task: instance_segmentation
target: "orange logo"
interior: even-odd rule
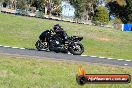
[[[95,84],[100,83],[105,83],[103,84],[110,83],[119,83],[117,84],[122,83],[120,84],[125,83],[130,83],[131,79],[131,76],[128,74],[86,74],[86,71],[81,67],[83,66],[79,66],[78,73],[76,77],[76,80],[79,85],[82,85],[88,83],[97,83]]]

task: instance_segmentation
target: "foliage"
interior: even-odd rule
[[[7,5],[9,9],[15,9],[15,0],[0,0],[0,2],[2,2],[3,7],[7,7]]]
[[[70,0],[71,5],[75,8],[75,17],[77,18],[81,18],[83,10],[83,4],[82,6],[83,0]]]
[[[113,21],[114,24],[122,24],[122,22],[119,18],[115,17]]]
[[[26,9],[26,0],[18,0],[17,3],[17,9],[21,9],[22,10]]]
[[[1,10],[2,4],[4,0],[0,0],[0,12],[1,14]]]
[[[99,24],[107,24],[109,21],[109,16],[108,11],[105,7],[101,6],[100,6],[96,9],[95,14],[93,17],[93,22],[98,25]]]
[[[53,1],[49,0],[29,0],[28,3],[32,6],[37,8],[35,9],[39,9],[37,10],[41,11],[47,15],[48,14],[49,14],[54,11],[55,12],[59,12],[60,13],[59,9],[60,11],[60,6],[61,0],[51,0]]]
[[[75,17],[81,19],[81,18],[85,19],[86,16],[86,20],[91,19],[94,13],[96,6],[96,0],[70,0],[71,6],[72,4],[75,9]]]
[[[62,11],[62,8],[60,6],[59,8],[52,11],[51,14],[55,16],[60,16]]]
[[[122,22],[119,18],[115,17],[113,21],[113,25],[115,29],[117,29],[121,30],[122,28],[122,24],[121,26]]]
[[[17,1],[16,6],[17,4],[17,9],[26,10],[33,7],[36,7],[36,9],[46,14],[47,16],[47,14],[51,14],[51,12],[56,12],[54,13],[60,14],[61,12],[61,10],[60,6],[61,0],[51,0],[53,1],[49,0],[15,0]],[[12,1],[16,1],[14,0],[4,0],[4,2],[8,5],[12,6],[14,4],[9,4],[14,2]]]
[[[125,3],[123,4],[119,3],[119,0],[115,1],[111,1],[107,3],[107,7],[109,8],[110,14],[114,15],[116,17],[121,19],[123,23],[132,23],[132,0],[120,0],[120,1]]]

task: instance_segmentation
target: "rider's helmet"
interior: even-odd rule
[[[59,24],[55,24],[57,25],[54,25],[53,30],[54,28],[54,32],[57,32],[55,33],[62,31],[62,29],[60,25]]]

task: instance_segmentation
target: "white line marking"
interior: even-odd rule
[[[125,60],[129,62],[132,60]]]
[[[2,46],[1,44],[0,46]]]
[[[69,51],[68,54],[71,54]]]
[[[101,58],[106,58],[104,57],[98,57]]]
[[[116,60],[120,60],[120,61],[125,59],[118,59]]]
[[[96,56],[89,56],[92,57],[98,57]]]
[[[2,46],[5,47],[11,47],[9,46]]]
[[[83,56],[88,56],[86,55],[80,55]]]
[[[129,64],[124,64],[126,66]]]
[[[26,49],[24,48],[18,48],[21,49]]]
[[[13,48],[19,48],[17,47],[10,47]]]
[[[106,58],[110,60],[114,58]]]

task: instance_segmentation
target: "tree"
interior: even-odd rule
[[[121,29],[121,25],[119,25],[123,23],[122,22],[119,18],[115,17],[113,21],[113,24],[114,28],[119,29]]]
[[[95,10],[96,6],[96,0],[69,0],[70,4],[75,8],[75,18],[77,18],[87,20],[91,20]]]
[[[97,0],[84,0],[84,5],[83,3],[84,8],[83,17],[84,17],[86,21],[91,20],[92,20],[92,18],[95,12],[97,6],[96,3],[97,5]]]
[[[37,9],[38,10],[44,13],[46,14],[44,15],[49,15],[53,12],[57,12],[59,14],[61,10],[60,6],[61,0],[17,0],[17,4],[16,5],[16,0],[4,0],[5,3],[6,1],[6,5],[7,3],[12,10],[12,8],[13,6],[15,10],[16,8],[14,7],[17,7],[17,9],[24,10],[26,10],[31,7],[36,7]]]
[[[93,17],[93,22],[98,25],[100,24],[104,24],[103,25],[108,23],[109,21],[109,15],[108,11],[105,7],[101,6],[97,7],[97,8],[95,12],[95,15]]]
[[[107,6],[110,12],[110,15],[112,15],[120,19],[122,19],[120,20],[124,23],[132,23],[132,0],[115,0],[117,1],[113,0],[115,1],[111,0],[107,3]]]
[[[60,15],[60,14],[62,10],[60,3],[61,5],[61,0],[53,0],[53,8],[51,9],[51,13],[56,13],[54,14]]]
[[[18,0],[17,3],[17,9],[25,10],[26,8],[26,0]]]
[[[61,9],[60,6],[61,0],[28,0],[28,4],[30,4],[30,6],[33,6],[37,8],[38,10],[43,12],[44,13],[46,14],[44,15],[49,15],[53,12],[58,12],[59,13]]]
[[[82,4],[83,2],[83,0],[70,0],[70,4],[75,8],[75,18],[77,18],[81,19],[82,14],[83,12],[83,8],[84,8]]]
[[[15,9],[15,1],[17,0],[0,0],[0,4],[2,5],[2,3],[4,7],[7,7],[8,5],[9,9]]]
[[[0,0],[0,12],[1,14],[2,4],[4,0]]]

